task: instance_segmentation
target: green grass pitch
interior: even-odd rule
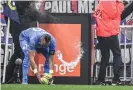
[[[1,90],[133,90],[133,86],[103,86],[89,85],[50,85],[36,84],[30,84],[26,85],[16,84],[9,84],[7,85],[6,83],[5,85],[1,85]]]

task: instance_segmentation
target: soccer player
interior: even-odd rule
[[[36,28],[38,27],[34,28],[30,28],[23,31],[21,33],[19,37],[20,45],[25,56],[24,57],[23,63],[22,66],[22,84],[28,84],[28,69],[30,65],[32,69],[34,74],[35,74],[40,82],[41,82],[39,72],[38,74],[37,66],[34,60],[35,56],[35,52],[41,53],[45,56],[46,60],[44,67],[45,69],[44,73],[49,73],[52,77],[53,69],[53,56],[55,52],[56,44],[55,38],[49,33],[44,30],[40,28]]]

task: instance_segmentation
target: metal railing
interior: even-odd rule
[[[121,71],[122,71],[120,79],[122,80],[120,81],[130,81],[132,80],[133,82],[133,25],[121,25],[120,28],[121,33],[119,35],[119,39],[121,48],[122,58],[122,62],[123,64],[121,66]],[[95,50],[95,64],[93,66],[95,65],[95,68],[93,67],[95,70],[93,70],[93,74],[96,74],[92,76],[96,79],[95,80],[99,77],[98,76],[100,65],[100,57],[101,59],[100,51],[97,47]],[[107,66],[106,71],[106,79],[104,80],[111,80],[113,77],[113,56],[111,52],[109,63],[111,63]],[[94,42],[97,42],[97,39],[95,34],[95,39],[96,41]],[[126,69],[130,69],[130,71],[128,70]],[[129,74],[127,73],[128,71],[129,73]]]

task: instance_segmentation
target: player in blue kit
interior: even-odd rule
[[[40,28],[34,27],[36,28],[30,28],[26,30],[22,31],[19,37],[20,45],[25,56],[24,57],[23,63],[22,66],[22,73],[23,71],[22,80],[22,84],[28,84],[28,69],[30,65],[32,69],[34,74],[35,74],[40,82],[41,82],[40,76],[38,72],[36,64],[34,60],[35,54],[35,52],[40,53],[41,53],[45,56],[46,60],[44,67],[45,69],[44,73],[48,73],[52,75],[53,71],[53,56],[55,52],[56,44],[55,38],[49,33],[44,30]]]

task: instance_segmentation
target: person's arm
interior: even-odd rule
[[[32,69],[33,72],[38,79],[40,83],[41,81],[40,76],[39,72],[38,74],[37,66],[34,59],[35,57],[35,40],[31,39],[30,42],[30,48],[29,53],[30,65]]]
[[[54,66],[54,64],[53,59],[54,55],[50,55],[49,58],[49,69],[50,69],[49,73],[53,74]]]
[[[37,73],[37,66],[34,60],[35,56],[35,51],[34,50],[30,50],[29,53],[30,65],[35,75],[35,73]],[[35,69],[36,71],[34,71]]]
[[[49,73],[53,74],[54,66],[54,59],[53,61],[55,52],[56,46],[56,42],[55,41],[51,43],[49,47],[49,69],[50,69]]]

